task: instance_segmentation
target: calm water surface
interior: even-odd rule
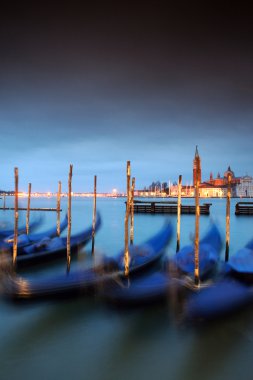
[[[253,310],[244,311],[234,316],[206,326],[190,326],[180,322],[172,312],[169,304],[156,306],[128,311],[124,310],[112,309],[95,297],[37,303],[13,304],[0,300],[0,379],[92,379],[96,380],[107,379],[197,379],[252,379],[253,359]],[[102,216],[103,224],[96,237],[96,255],[107,254],[113,256],[124,246],[124,199],[104,199],[98,198],[97,207]],[[231,256],[253,236],[253,217],[234,217],[235,202],[234,198],[231,202]],[[135,243],[140,243],[160,229],[168,215],[135,215]],[[92,199],[74,198],[73,203],[72,233],[80,231],[91,223],[92,215]],[[212,201],[210,216],[201,216],[201,233],[205,232],[211,220],[216,220],[225,237],[225,200],[216,199]],[[181,245],[188,244],[194,233],[194,215],[182,215],[181,226]],[[79,253],[73,265],[86,266],[90,258],[91,244]],[[41,267],[32,272],[35,277],[44,271],[60,272],[66,270],[65,263]],[[32,199],[31,206],[55,207],[56,198]],[[56,214],[47,212],[41,230],[56,223]],[[175,234],[167,250],[166,255],[174,255],[176,239]],[[9,211],[1,212],[1,221],[13,220],[13,213]],[[65,197],[62,201],[63,214],[67,209],[67,201]],[[25,223],[25,213],[20,212],[20,224]],[[176,216],[169,216],[173,224],[176,232]],[[10,197],[7,201],[7,206],[12,205],[13,201]],[[188,204],[193,200],[184,200],[183,203]],[[20,204],[27,205],[24,199]]]

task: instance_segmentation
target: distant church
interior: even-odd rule
[[[231,175],[231,179],[232,193],[234,188],[241,182],[241,177],[235,177],[234,173],[231,169],[230,164],[222,177],[221,178],[220,173],[218,173],[216,178],[213,178],[213,174],[210,172],[210,179],[204,182],[201,182],[201,161],[198,150],[198,147],[196,146],[195,156],[193,162],[193,184],[195,187],[196,183],[197,168],[199,167],[200,173],[200,196],[207,197],[212,197],[225,196],[227,188],[228,176]]]

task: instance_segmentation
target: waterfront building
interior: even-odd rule
[[[250,176],[246,175],[246,176],[241,177],[240,181],[241,182],[236,185],[236,196],[239,197],[253,197],[253,178]]]
[[[213,197],[225,197],[227,194],[227,185],[224,185],[216,186],[208,182],[204,182],[200,184],[199,189],[199,196],[204,198]]]
[[[227,195],[227,191],[228,177],[230,174],[231,182],[231,195],[232,197],[237,196],[236,193],[236,188],[239,183],[240,185],[241,177],[236,177],[230,166],[228,166],[228,168],[224,173],[223,177],[220,176],[220,173],[217,174],[217,178],[213,178],[213,176],[211,172],[209,181],[207,181],[201,184],[202,195],[200,196],[213,197],[224,197]]]

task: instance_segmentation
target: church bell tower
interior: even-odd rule
[[[198,146],[196,146],[195,155],[193,162],[193,186],[197,185],[196,184],[197,178],[197,174],[199,171],[199,181],[201,184],[201,160],[198,151]]]

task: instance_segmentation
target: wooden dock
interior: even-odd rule
[[[177,214],[177,202],[171,201],[139,201],[135,200],[134,203],[134,213],[141,213],[162,214]],[[195,214],[195,205],[181,205],[181,214]],[[210,209],[211,203],[204,203],[204,204],[200,206],[200,214],[205,215],[209,215],[210,213]]]
[[[62,209],[58,210],[57,208],[30,208],[30,211],[62,211]],[[11,207],[0,207],[0,210],[15,210],[15,208]],[[20,207],[22,208],[18,208],[18,210],[26,211],[28,209],[25,207]]]
[[[235,208],[235,215],[253,215],[253,202],[237,202]]]

